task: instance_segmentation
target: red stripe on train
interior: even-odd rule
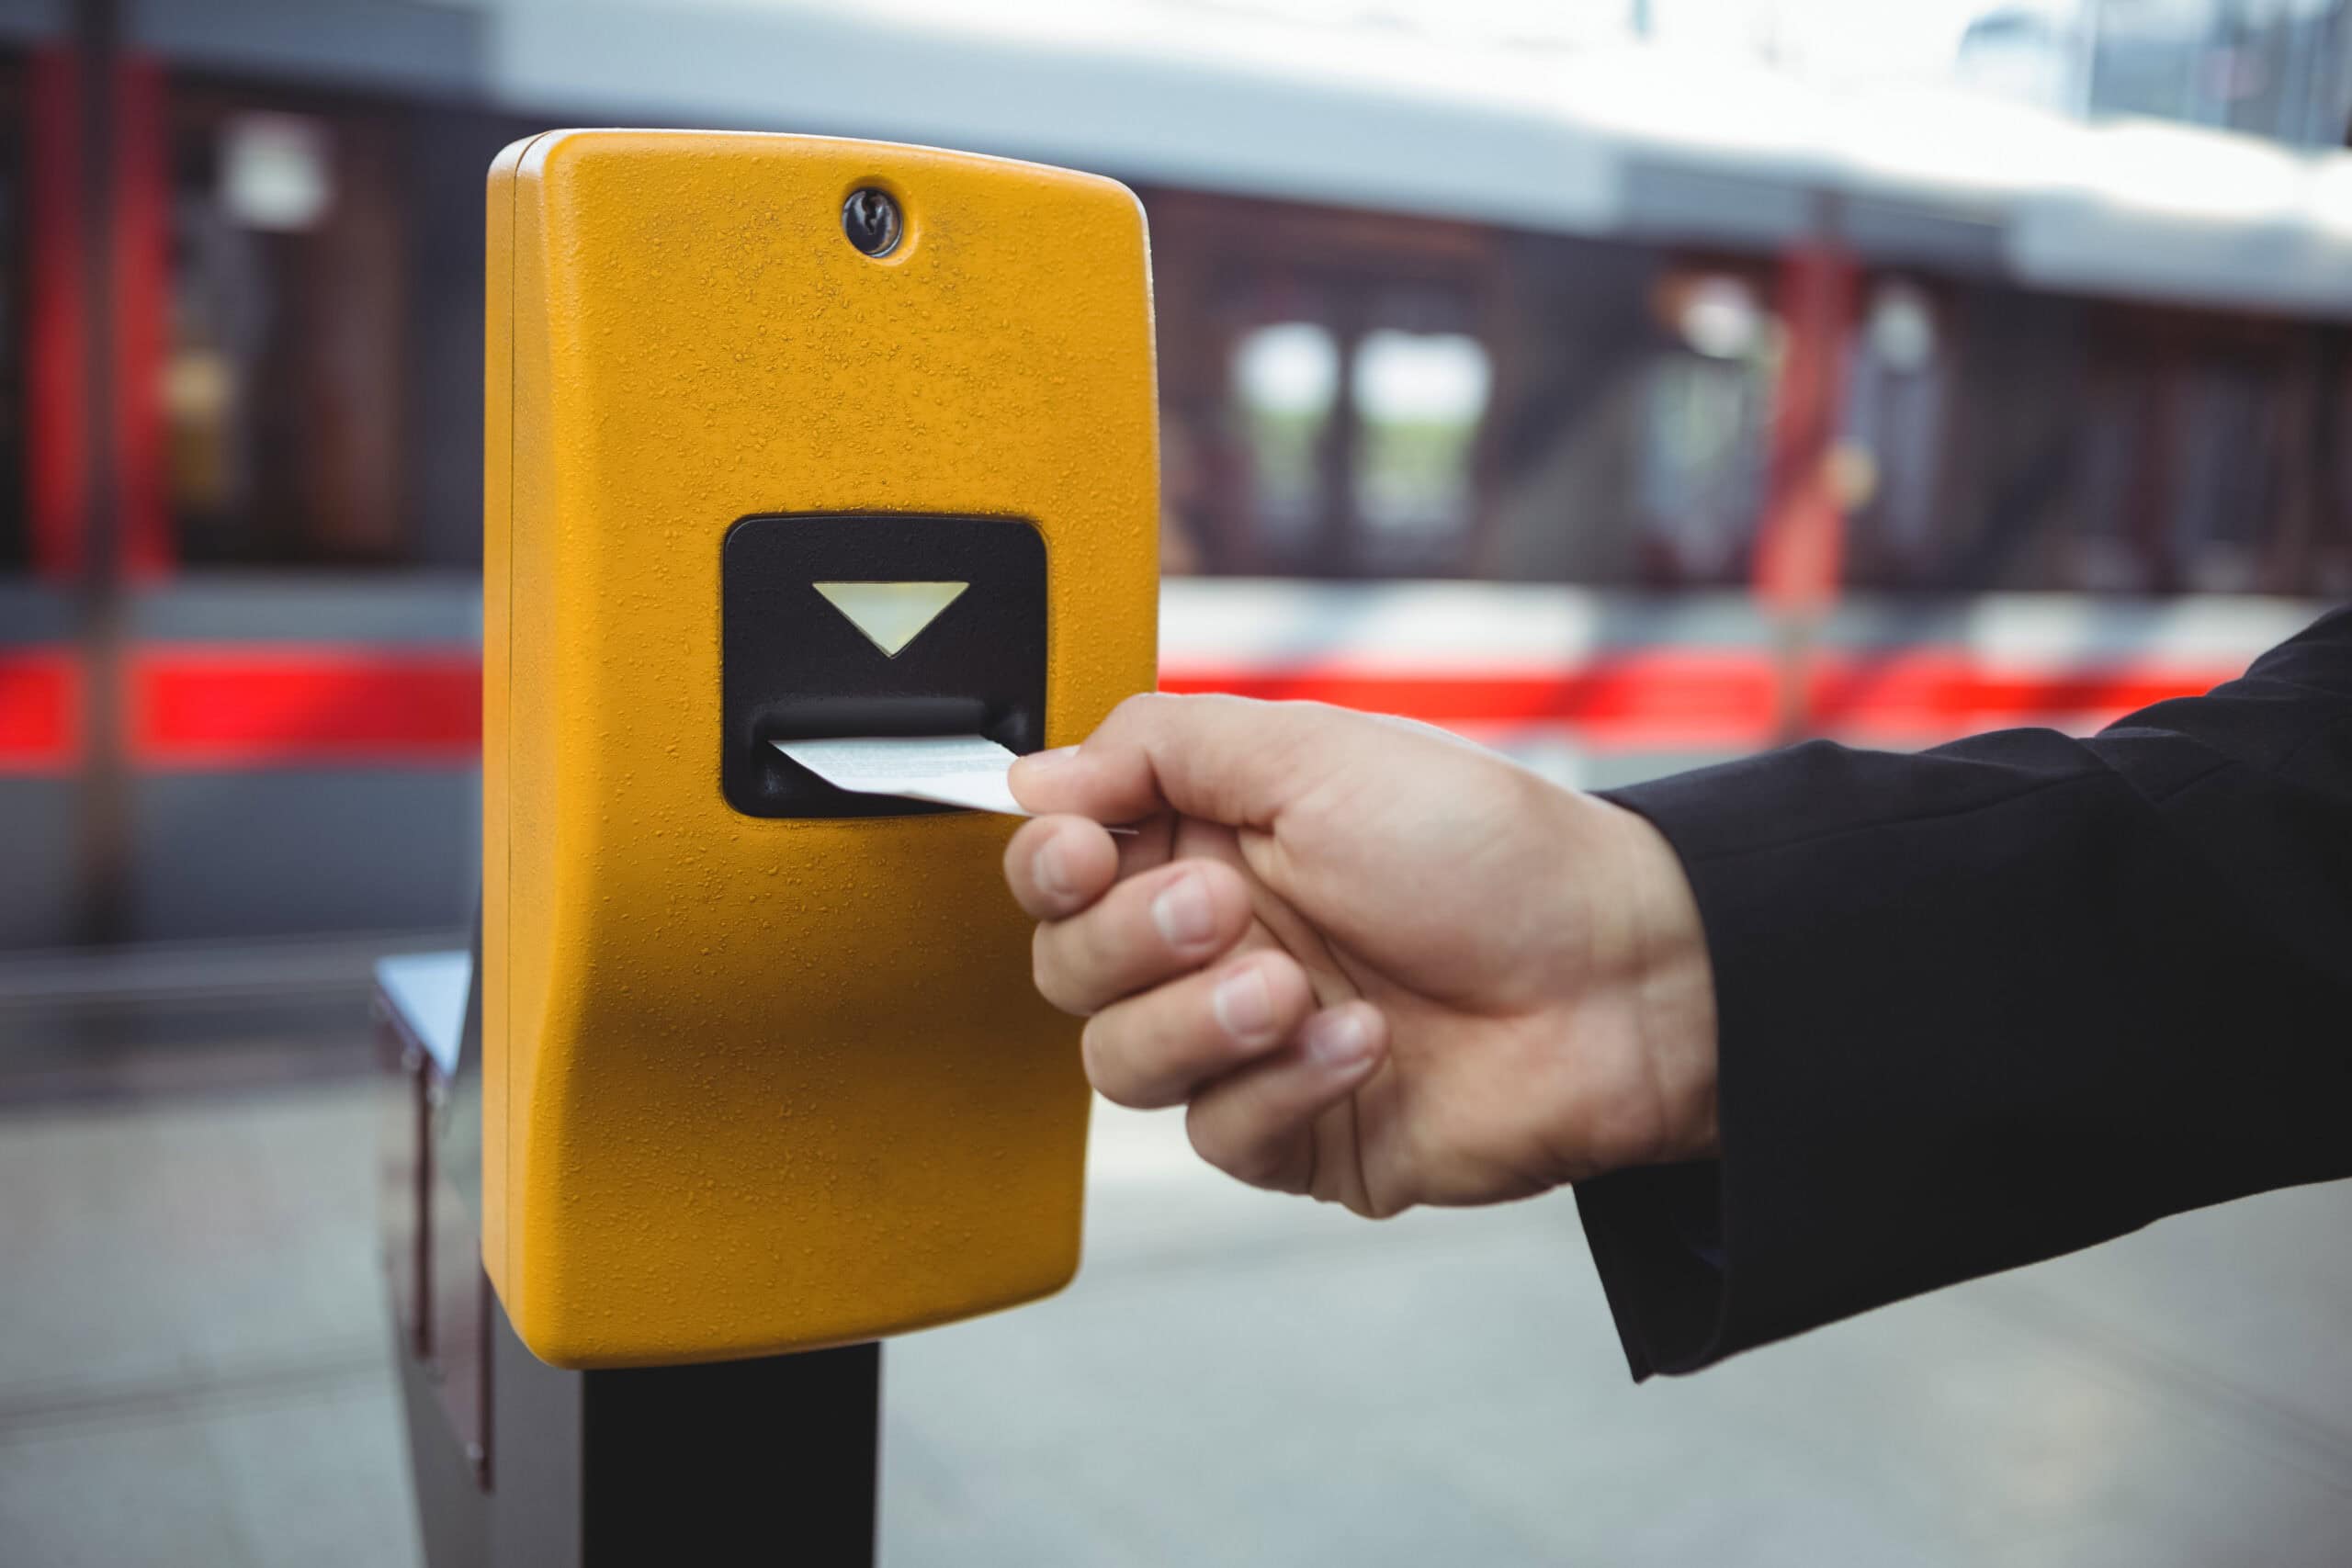
[[[1192,666],[1165,671],[1160,687],[1173,692],[1223,692],[1270,699],[1309,699],[1490,732],[1549,726],[1569,728],[1582,744],[1614,750],[1751,750],[1775,739],[1777,672],[1770,654],[1734,649],[1722,653],[1665,652],[1600,656],[1580,669],[1437,674],[1306,667],[1282,671]],[[1930,650],[1869,656],[1826,653],[1815,660],[1806,682],[1812,731],[1894,746],[1932,743],[1989,728],[2034,723],[2097,725],[2159,700],[2202,692],[2239,673],[2233,666],[2065,670],[2047,674],[1986,671],[1965,655]]]
[[[45,650],[0,651],[0,773],[46,774],[70,773],[80,764],[81,681],[79,665],[71,652]]]
[[[357,649],[147,647],[130,660],[130,754],[141,768],[194,769],[373,763],[450,766],[472,761],[479,748],[480,662],[470,654]],[[1162,690],[1321,701],[1490,734],[1520,728],[1565,728],[1579,745],[1613,750],[1742,750],[1770,744],[1775,722],[1775,666],[1760,650],[1637,652],[1600,657],[1581,667],[1434,674],[1312,666],[1282,671],[1181,663],[1163,672]],[[1915,746],[1997,726],[2041,722],[2094,725],[2163,698],[2199,692],[2237,673],[2233,667],[2075,669],[2039,674],[1986,671],[1962,654],[1920,650],[1877,658],[1823,655],[1808,682],[1815,729],[1851,739]]]
[[[277,766],[403,764],[448,766],[470,763],[480,756],[481,663],[475,653],[303,647],[232,648],[151,646],[134,651],[129,668],[128,748],[134,766],[148,769],[232,769]]]
[[[1697,749],[1745,744],[1772,727],[1775,678],[1770,661],[1750,652],[1668,652],[1600,657],[1579,668],[1434,674],[1306,666],[1285,670],[1179,666],[1162,671],[1161,690],[1186,693],[1221,692],[1272,700],[1310,700],[1412,717],[1442,726],[1472,726],[1485,731],[1518,726],[1565,726],[1623,748]]]
[[[2154,703],[2204,692],[2242,673],[2242,664],[2196,666],[2147,663],[2123,667],[2080,666],[2041,673],[1984,670],[1966,656],[1924,649],[1877,658],[1850,654],[1826,656],[1812,673],[1807,691],[1813,728],[1819,732],[1892,744],[1930,744],[1983,729],[2042,723],[2102,725]]]

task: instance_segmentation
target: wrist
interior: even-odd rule
[[[1713,965],[1696,896],[1679,855],[1661,831],[1645,817],[1611,802],[1597,801],[1614,827],[1624,863],[1610,885],[1621,890],[1631,928],[1633,1010],[1639,1047],[1658,1097],[1660,1145],[1647,1163],[1667,1164],[1713,1158],[1718,1156],[1718,1024]]]

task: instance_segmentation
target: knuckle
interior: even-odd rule
[[[1041,923],[1035,931],[1032,947],[1033,982],[1037,991],[1049,1004],[1065,1012],[1082,1014],[1089,1011],[1068,973],[1068,965],[1058,949],[1057,927]]]
[[[1121,1085],[1102,1043],[1102,1031],[1097,1020],[1090,1020],[1080,1032],[1080,1041],[1081,1065],[1089,1082],[1106,1098],[1117,1103],[1125,1103],[1120,1095]]]
[[[1349,1192],[1339,1196],[1321,1200],[1334,1204],[1361,1218],[1376,1222],[1393,1218],[1397,1211],[1382,1205],[1364,1194],[1358,1192]]]
[[[1227,951],[1246,928],[1251,913],[1251,897],[1248,883],[1239,869],[1222,860],[1197,856],[1172,862],[1151,886],[1148,897],[1141,901],[1140,917],[1150,922],[1150,942],[1159,947],[1178,946],[1193,962]],[[1188,877],[1196,879],[1201,898],[1206,905],[1206,935],[1177,943],[1159,931],[1155,911],[1157,896]]]
[[[1169,699],[1161,693],[1139,693],[1126,696],[1117,703],[1090,739],[1120,734],[1131,728],[1148,728],[1156,715]]]
[[[1037,852],[1050,829],[1048,819],[1041,818],[1034,818],[1021,824],[1006,843],[1003,863],[1009,877],[1031,871]]]
[[[1169,694],[1152,691],[1129,694],[1117,704],[1117,711],[1144,716],[1163,711],[1181,699]]]
[[[1313,1010],[1316,1001],[1311,982],[1302,965],[1290,954],[1275,950],[1258,959],[1278,1018],[1286,1032],[1299,1025]]]
[[[1187,1136],[1196,1154],[1206,1163],[1236,1179],[1251,1186],[1267,1187],[1277,1185],[1280,1155],[1272,1139],[1250,1135],[1226,1123],[1226,1119],[1204,1113],[1197,1103],[1187,1117]]]
[[[1248,885],[1239,868],[1226,860],[1202,855],[1174,863],[1179,866],[1200,875],[1210,896],[1218,907],[1220,915],[1227,914],[1233,904],[1246,905],[1249,896]]]
[[[1128,1109],[1148,1110],[1161,1108],[1167,1101],[1135,1058],[1132,1044],[1111,1014],[1104,1012],[1089,1021],[1080,1036],[1081,1061],[1090,1082],[1106,1100]]]
[[[1093,983],[1115,994],[1135,962],[1134,955],[1142,941],[1135,914],[1125,907],[1130,900],[1115,900],[1070,922],[1072,939]]]

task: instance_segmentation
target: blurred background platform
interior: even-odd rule
[[[2352,5],[2347,0],[0,0],[0,1568],[416,1562],[376,1235],[367,976],[378,955],[449,945],[478,901],[482,174],[500,145],[556,124],[716,125],[922,141],[1082,167],[1127,181],[1150,220],[1159,340],[1163,684],[1402,712],[1500,747],[1559,781],[1601,787],[1808,736],[1906,748],[2008,724],[2082,729],[2222,680],[2352,590]],[[1630,1385],[1567,1199],[1376,1225],[1229,1187],[1189,1160],[1175,1122],[1102,1113],[1086,1269],[1053,1303],[899,1342],[888,1353],[883,1545],[887,1563],[2333,1564],[2352,1559],[2352,1189],[2306,1190],[2172,1221],[2101,1250],[1896,1308],[1679,1382]]]
[[[1178,1120],[1098,1107],[1087,1262],[1073,1288],[1042,1306],[895,1341],[886,1356],[882,1560],[887,1564],[2342,1564],[2352,1532],[2352,1190],[2312,1188],[2177,1219],[2091,1253],[1894,1308],[1678,1382],[1629,1382],[1568,1198],[1377,1224],[1230,1185],[1192,1160]],[[278,1088],[0,1111],[0,1562],[101,1568],[232,1564],[411,1568],[419,1559],[373,1224],[374,1085],[349,1077]]]

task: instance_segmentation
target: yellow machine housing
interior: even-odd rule
[[[854,797],[888,815],[804,814],[769,731],[918,731],[981,712],[1028,747],[1072,743],[1156,676],[1156,418],[1145,223],[1133,196],[1107,179],[920,148],[774,135],[570,130],[509,147],[489,178],[484,610],[483,1250],[489,1274],[522,1340],[550,1363],[597,1368],[739,1358],[861,1340],[998,1308],[1054,1292],[1077,1267],[1087,1104],[1073,1022],[1031,989],[1028,927],[1000,880],[1010,818]],[[1009,653],[954,605],[905,652],[853,652],[802,576],[878,582],[969,577],[926,564],[932,539],[1031,575],[1043,700],[890,693],[930,637],[929,677]],[[863,189],[888,192],[903,217],[896,245],[877,260],[845,238],[844,203]],[[831,708],[818,688],[835,672],[883,693]],[[826,638],[828,665],[799,660],[800,637]],[[973,586],[970,615],[1016,613]]]

